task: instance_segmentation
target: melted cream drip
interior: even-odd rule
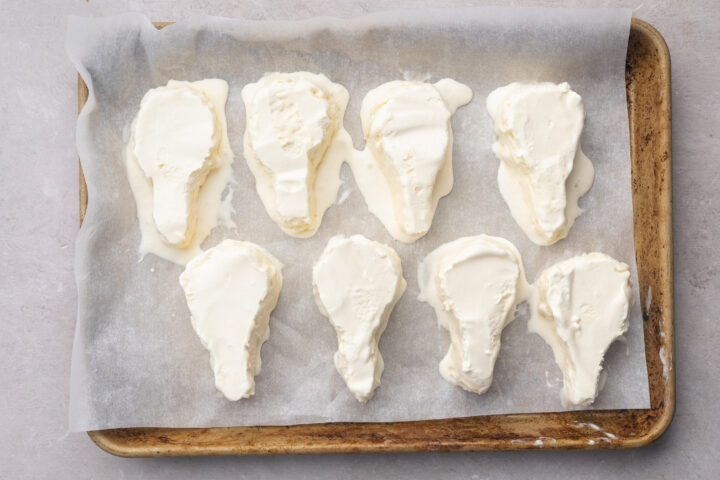
[[[384,84],[370,92],[363,103],[362,116],[369,147],[362,151],[354,150],[352,139],[341,123],[348,100],[347,90],[323,76],[305,72],[268,74],[259,81],[243,88],[243,98],[247,106],[248,124],[245,135],[245,158],[256,179],[256,188],[271,218],[289,235],[304,238],[315,234],[327,208],[335,202],[340,184],[339,175],[343,161],[350,164],[355,180],[371,212],[378,217],[394,238],[410,244],[424,235],[430,227],[438,201],[452,190],[452,134],[450,118],[456,109],[472,100],[472,92],[468,87],[450,79],[444,79],[434,84],[400,81]]]
[[[135,199],[142,238],[139,249],[141,257],[149,252],[182,266],[203,251],[199,247],[217,223],[221,210],[222,194],[232,174],[233,153],[228,142],[225,112],[228,89],[227,83],[219,78],[193,82],[168,81],[168,86],[150,90],[142,102],[146,104],[156,95],[166,96],[159,111],[151,111],[153,116],[133,122],[131,138],[126,149],[125,161],[128,178]],[[204,115],[209,112],[214,116],[211,138],[207,136],[208,129],[191,136],[183,129],[183,120],[190,126],[204,126],[209,124],[181,114],[197,113]],[[176,95],[182,95],[185,100],[197,99],[201,107],[173,112],[172,99]],[[162,170],[172,170],[175,175],[175,182],[163,182],[167,177],[159,177]],[[144,168],[140,164],[136,152],[156,152],[143,160]],[[208,157],[200,153],[183,158],[183,152],[209,152]],[[162,152],[172,152],[172,156],[157,155]],[[168,192],[163,183],[174,187]],[[143,139],[139,146],[137,140],[140,133]]]

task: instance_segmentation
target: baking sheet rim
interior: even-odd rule
[[[670,60],[668,48],[661,34],[646,22],[633,17],[631,25],[631,41],[633,34],[642,36],[657,49],[657,67],[663,73],[661,110],[655,117],[667,138],[660,141],[667,150],[663,187],[658,193],[667,215],[659,220],[658,228],[666,230],[669,241],[659,247],[665,252],[663,266],[667,280],[663,286],[664,318],[660,326],[660,345],[670,360],[670,368],[657,386],[649,375],[650,400],[661,390],[662,401],[649,409],[592,411],[525,414],[508,414],[411,422],[367,423],[343,422],[275,427],[228,427],[177,429],[132,428],[91,431],[87,434],[103,450],[119,456],[251,455],[256,454],[301,453],[395,452],[480,450],[563,449],[618,449],[644,446],[659,438],[672,421],[675,401],[674,360],[672,258],[672,224],[670,100]],[[512,424],[528,422],[535,423],[551,417],[566,418],[565,425],[577,425],[577,435],[565,438],[520,435],[506,428],[490,437],[477,436],[461,442],[452,435],[418,438],[396,438],[389,442],[387,437],[371,431],[389,427],[426,428],[429,433],[455,426],[459,422],[465,427],[479,427],[490,420],[507,419]],[[641,434],[608,436],[605,441],[589,441],[597,437],[597,423],[607,416],[619,418],[625,416],[645,423],[646,429]],[[87,207],[87,186],[80,166],[79,177],[79,211],[81,224]],[[236,437],[245,441],[218,443],[200,442],[199,437],[209,433]],[[361,430],[355,440],[342,443],[343,433],[328,434],[327,429]],[[78,111],[82,109],[88,95],[87,86],[78,75]],[[634,117],[630,114],[631,156],[634,162],[638,153],[634,147],[638,139],[633,133]],[[170,437],[185,434],[197,443],[179,443]],[[648,350],[648,329],[646,325],[645,340],[649,371],[651,359]],[[173,22],[152,22],[159,30]],[[262,433],[269,435],[264,444],[256,443]],[[636,108],[628,95],[628,110]],[[145,445],[136,446],[129,442],[130,438]],[[628,42],[628,55],[634,46]],[[306,433],[293,431],[305,427]],[[647,320],[647,312],[643,311],[643,317]]]

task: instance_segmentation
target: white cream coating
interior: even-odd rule
[[[566,237],[575,220],[582,212],[577,203],[578,199],[590,189],[594,178],[594,170],[591,161],[581,152],[580,139],[584,125],[585,111],[582,99],[567,83],[546,83],[513,83],[495,90],[487,97],[487,109],[494,122],[494,135],[493,152],[500,161],[498,180],[500,191],[515,220],[533,242],[539,245],[550,245]]]
[[[350,164],[356,181],[370,211],[377,216],[394,238],[410,244],[426,234],[430,227],[439,199],[451,192],[453,183],[452,164],[452,150],[453,138],[450,118],[459,107],[468,103],[473,96],[470,88],[451,79],[444,79],[434,84],[408,81],[390,81],[368,92],[362,102],[361,117],[366,143],[365,151],[350,158]]]
[[[200,245],[216,225],[224,207],[221,202],[222,194],[232,174],[233,154],[228,141],[225,113],[225,104],[228,94],[228,83],[220,79],[208,79],[194,82],[169,81],[167,86],[151,89],[143,98],[139,112],[132,125],[132,133],[126,149],[125,161],[128,178],[136,203],[141,233],[140,254],[152,253],[172,262],[184,265],[191,259],[201,253]]]
[[[530,331],[539,335],[551,346],[556,362],[562,370],[564,381],[562,395],[563,401],[575,405],[590,405],[598,395],[598,382],[605,353],[611,344],[623,335],[628,328],[629,313],[634,300],[629,269],[628,265],[601,253],[590,253],[565,260],[546,269],[535,284],[531,300],[531,318],[528,325]]]
[[[334,356],[335,365],[349,389],[361,403],[371,399],[378,385],[385,365],[378,347],[379,340],[386,327],[390,315],[396,303],[405,291],[406,283],[402,275],[402,266],[397,254],[392,248],[359,235],[349,237],[337,236],[331,238],[313,269],[313,289],[317,305],[336,330],[338,341],[338,349]]]
[[[530,287],[527,282],[521,257],[515,246],[503,238],[484,235],[464,237],[440,246],[429,254],[420,265],[418,271],[418,281],[420,288],[419,300],[429,303],[435,310],[439,324],[450,332],[451,344],[439,367],[441,375],[448,381],[477,394],[484,394],[491,387],[494,367],[500,348],[502,329],[514,319],[516,306],[530,295]]]
[[[210,361],[214,374],[216,387],[229,400],[234,401],[252,396],[255,392],[255,375],[259,374],[261,369],[260,348],[269,337],[269,317],[276,305],[282,285],[281,263],[264,249],[252,243],[227,239],[190,261],[178,280],[184,290],[194,330],[210,353]]]
[[[323,75],[304,72],[267,74],[257,82],[246,85],[241,92],[246,107],[247,125],[244,137],[244,156],[256,180],[256,188],[270,217],[289,235],[302,238],[313,236],[320,224],[325,211],[335,200],[340,183],[339,173],[344,157],[332,144],[338,132],[344,130],[341,122],[350,96],[344,87],[329,80]]]
[[[183,246],[191,240],[197,220],[196,201],[198,190],[215,164],[214,152],[219,144],[219,131],[212,105],[201,91],[194,90],[191,86],[165,87],[151,89],[144,97],[134,125],[134,154],[140,167],[153,183],[153,217],[158,230],[169,244]]]

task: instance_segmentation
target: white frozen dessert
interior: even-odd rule
[[[231,240],[225,240],[217,246],[208,250],[189,262],[179,280],[184,290],[194,330],[209,351],[217,389],[232,402],[255,394],[255,377],[261,370],[260,348],[269,336],[269,316],[276,305],[282,285],[281,264],[269,253],[255,244]]]
[[[315,299],[321,311],[335,328],[338,340],[338,349],[334,357],[336,368],[343,378],[348,388],[360,402],[365,402],[373,396],[374,391],[379,385],[384,366],[378,343],[396,303],[405,291],[406,286],[399,257],[392,248],[359,235],[348,237],[336,236],[331,239],[313,269],[313,284]]]
[[[468,103],[473,96],[470,88],[451,79],[444,79],[434,84],[409,81],[391,81],[371,90],[363,100],[361,108],[362,127],[366,141],[366,149],[363,155],[353,155],[350,164],[356,181],[371,212],[376,215],[395,239],[408,243],[413,242],[427,233],[430,228],[439,199],[451,192],[453,183],[452,162],[453,135],[451,125],[451,118],[457,108]]]
[[[222,79],[208,79],[195,82],[169,81],[167,85],[149,90],[145,95],[133,124],[131,137],[126,149],[126,165],[128,176],[136,201],[142,235],[141,254],[150,252],[177,263],[184,264],[200,252],[199,246],[216,224],[220,213],[222,193],[231,174],[233,155],[227,139],[224,107],[228,93],[228,84]]]
[[[495,90],[487,97],[487,109],[494,122],[494,135],[493,152],[500,161],[498,180],[500,191],[515,220],[533,242],[539,245],[550,245],[566,237],[575,220],[582,212],[577,203],[579,198],[590,189],[594,178],[594,171],[591,161],[581,152],[580,139],[584,127],[585,111],[582,99],[567,83],[556,84],[547,82],[527,84],[515,82]]]
[[[569,259],[552,266],[544,271],[535,285],[531,301],[531,319],[529,323],[529,330],[541,336],[552,348],[556,362],[562,371],[564,380],[562,396],[564,401],[574,405],[590,405],[598,395],[598,381],[605,353],[611,344],[627,331],[629,314],[633,301],[629,266],[601,253],[591,253]]]
[[[530,288],[526,279],[520,254],[512,243],[502,238],[484,235],[465,237],[442,245],[429,254],[419,266],[418,279],[421,292],[418,298],[430,304],[435,310],[439,324],[449,331],[451,339],[450,348],[440,364],[440,373],[448,381],[477,394],[484,394],[491,386],[494,367],[500,349],[502,329],[514,318],[516,306],[529,296]]]
[[[340,182],[338,177],[344,155],[331,153],[333,141],[340,130],[349,95],[344,87],[329,80],[323,75],[304,72],[267,74],[257,82],[246,85],[241,92],[246,107],[247,125],[244,138],[244,156],[256,180],[256,188],[270,217],[289,235],[302,238],[312,236],[317,231],[325,211],[335,200]]]

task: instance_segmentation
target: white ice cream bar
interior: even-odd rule
[[[582,212],[577,205],[578,199],[590,189],[594,178],[593,165],[580,149],[580,138],[584,127],[585,111],[582,98],[565,83],[559,84],[547,83],[513,83],[495,90],[487,97],[487,109],[494,122],[495,141],[493,145],[493,152],[500,161],[498,173],[498,182],[501,194],[515,220],[532,241],[539,245],[550,245],[567,236],[575,220]]]
[[[140,254],[153,253],[173,262],[183,265],[201,252],[200,245],[216,225],[223,209],[222,193],[232,174],[233,153],[230,148],[226,130],[225,105],[228,95],[228,83],[220,79],[206,79],[201,81],[189,82],[170,80],[167,85],[149,90],[143,98],[138,112],[132,124],[130,139],[127,146],[125,163],[129,182],[136,201],[138,218],[142,235]]]
[[[529,323],[529,330],[541,336],[552,348],[556,362],[562,371],[564,381],[562,394],[563,402],[575,405],[590,405],[598,395],[598,383],[604,356],[610,345],[628,330],[628,319],[633,300],[629,266],[601,253],[591,253],[574,257],[554,265],[545,270],[535,284],[531,302],[531,319]]]
[[[520,254],[510,242],[503,238],[482,235],[473,237],[465,237],[440,246],[428,255],[418,269],[418,280],[421,292],[418,298],[430,304],[435,310],[439,324],[449,331],[451,339],[449,350],[440,363],[440,373],[448,381],[477,394],[484,394],[491,387],[494,367],[500,348],[502,330],[513,319],[517,305],[528,297],[529,291]]]
[[[304,72],[267,74],[257,82],[245,85],[242,94],[246,109],[247,123],[244,139],[244,154],[249,167],[256,179],[256,188],[270,217],[289,235],[302,238],[314,235],[320,224],[325,211],[335,200],[339,186],[339,170],[343,160],[342,155],[328,154],[337,134],[342,128],[342,120],[350,96],[344,87],[329,80],[323,75]]]
[[[225,240],[219,245],[208,250],[188,263],[179,280],[185,294],[194,330],[210,353],[211,364],[215,377],[215,385],[228,399],[234,401],[251,396],[255,393],[255,377],[261,370],[260,348],[269,336],[269,317],[276,305],[282,285],[281,264],[269,253],[255,244],[233,240]]]
[[[384,366],[383,359],[378,347],[380,337],[384,331],[393,308],[406,289],[399,257],[392,248],[358,235],[347,238],[339,235],[331,239],[313,269],[313,284],[315,299],[321,311],[335,328],[338,340],[338,349],[334,357],[336,368],[343,378],[348,388],[361,403],[370,399],[379,385]]]
[[[450,79],[445,79],[433,84],[420,82],[394,81],[383,84],[367,93],[362,103],[361,118],[366,144],[364,155],[356,155],[350,162],[353,174],[371,212],[378,217],[393,237],[407,243],[413,242],[427,233],[430,228],[439,199],[451,192],[453,183],[452,164],[452,151],[453,137],[450,120],[456,109],[470,101],[473,93],[468,87]]]

